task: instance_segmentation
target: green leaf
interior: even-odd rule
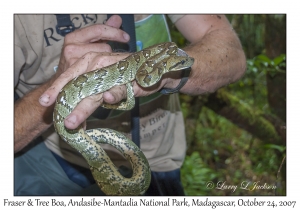
[[[273,59],[274,65],[275,66],[277,66],[281,63],[285,61],[285,56],[286,58],[285,54],[281,54],[281,55]]]
[[[264,147],[270,149],[276,149],[280,151],[280,152],[284,152],[286,148],[287,147],[283,146],[272,144],[265,144]]]
[[[269,58],[265,55],[263,54],[261,54],[256,57],[261,61],[265,62],[269,64],[271,64],[271,62],[270,58]]]

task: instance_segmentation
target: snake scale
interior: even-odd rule
[[[148,87],[157,83],[161,78],[164,73],[185,69],[193,65],[194,59],[190,57],[182,50],[177,47],[175,43],[171,42],[167,42],[152,46],[141,51],[131,54],[126,58],[112,65],[83,74],[75,78],[65,85],[59,94],[56,100],[53,117],[55,130],[60,136],[65,141],[79,152],[84,157],[88,164],[95,180],[102,191],[107,195],[142,195],[148,189],[151,178],[150,168],[147,160],[143,153],[133,142],[117,131],[102,128],[89,130],[84,130],[81,124],[77,129],[69,130],[64,125],[64,120],[82,99],[94,94],[98,94],[108,90],[114,86],[119,85],[126,85],[127,91],[127,100],[113,105],[103,104],[104,107],[114,109],[128,110],[134,107],[134,95],[132,87],[132,81],[136,80],[138,84],[144,87]],[[131,164],[133,172],[132,177],[126,178],[121,175],[104,150],[101,148],[100,143],[109,144],[118,149],[121,153]]]

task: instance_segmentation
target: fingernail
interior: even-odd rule
[[[128,41],[130,38],[130,37],[127,33],[123,33],[123,35],[124,39]]]
[[[49,99],[50,99],[49,95],[43,94],[39,99],[40,102],[44,104],[48,104],[49,103]]]
[[[76,120],[76,115],[70,115],[68,116],[64,119],[73,124],[75,124]]]
[[[90,42],[95,42],[99,40],[99,38],[95,38],[95,39],[90,40]]]

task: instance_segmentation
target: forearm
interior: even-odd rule
[[[28,144],[42,133],[48,128],[49,128],[52,123],[53,105],[49,107],[44,107],[39,104],[39,98],[44,91],[49,87],[52,82],[52,79],[27,94],[16,102],[14,106],[14,152],[16,153],[22,149]]]
[[[182,93],[195,95],[214,92],[219,88],[236,81],[244,75],[246,68],[246,61],[245,56],[238,38],[231,29],[222,29],[218,30],[215,30],[205,35],[200,41],[193,43],[185,48],[184,49],[190,56],[196,58],[192,68],[191,74],[187,83],[181,90]]]
[[[182,93],[195,95],[214,92],[219,88],[237,80],[243,75],[246,69],[246,61],[244,53],[238,37],[237,37],[225,15],[186,15],[178,20],[175,24],[178,29],[191,44],[183,49],[189,55],[195,59],[189,79],[181,90]],[[180,79],[174,80],[170,79],[167,84],[168,88],[174,88],[179,83]]]

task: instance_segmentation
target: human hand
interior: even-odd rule
[[[46,90],[39,99],[40,104],[46,107],[50,106],[54,103],[61,88],[69,81],[75,77],[88,71],[108,65],[117,61],[107,57],[112,50],[106,42],[110,40],[112,41],[125,42],[129,41],[129,35],[122,30],[118,29],[121,25],[122,19],[118,16],[113,16],[103,25],[95,25],[80,29],[68,34],[65,38],[60,60],[58,71],[52,79],[51,83],[52,83],[51,87]],[[77,124],[79,125],[86,117],[82,117],[83,110],[90,112],[92,112],[93,107],[98,107],[101,101],[101,96],[93,96],[87,99],[79,106],[74,111],[73,116],[69,116],[71,119],[66,121],[66,127],[73,128]],[[102,54],[101,60],[95,64],[90,63],[89,58],[97,53]],[[72,118],[75,116],[75,123],[72,123]],[[85,104],[85,109],[80,107]],[[95,102],[91,104],[89,101]],[[80,123],[76,122],[80,121]]]
[[[67,35],[64,42],[63,48],[58,71],[54,81],[49,89],[47,89],[40,98],[40,104],[44,106],[49,106],[54,103],[59,92],[67,82],[79,75],[84,73],[90,71],[104,67],[116,62],[128,56],[130,54],[120,53],[111,53],[111,47],[105,43],[109,40],[123,42],[127,42],[129,39],[128,35],[123,31],[117,28],[121,26],[121,20],[119,16],[112,16],[106,23],[106,25],[95,25],[81,29]],[[107,91],[102,94],[93,95],[81,101],[78,105],[65,120],[65,126],[70,129],[74,129],[80,125],[89,116],[104,102],[111,104],[117,103],[126,97],[126,86],[116,86]],[[158,84],[153,87],[145,89],[142,88],[134,82],[133,85],[135,96],[144,96],[155,92],[159,89],[166,83],[166,79],[162,79],[163,82]]]

